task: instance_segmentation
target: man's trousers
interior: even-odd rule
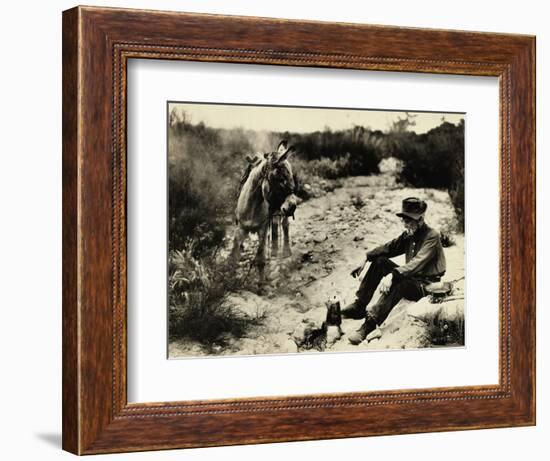
[[[367,314],[379,325],[385,320],[393,308],[401,299],[405,298],[409,300],[416,301],[425,296],[424,287],[426,283],[416,278],[404,277],[394,275],[391,287],[388,293],[381,295],[377,303],[367,309]],[[371,264],[356,293],[357,298],[356,302],[359,307],[366,308],[370,302],[382,278],[391,273],[398,265],[385,256],[378,256]]]

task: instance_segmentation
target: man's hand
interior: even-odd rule
[[[389,291],[391,287],[393,279],[393,274],[390,273],[383,278],[380,283],[380,290],[382,294],[387,294]]]
[[[351,276],[354,278],[357,278],[361,273],[363,269],[365,264],[364,263],[362,264],[356,268],[351,272]]]

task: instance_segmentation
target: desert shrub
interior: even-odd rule
[[[295,186],[295,194],[303,200],[307,200],[314,197],[318,197],[323,195],[327,192],[331,192],[337,188],[342,187],[343,183],[342,177],[338,175],[336,179],[329,179],[325,176],[320,175],[321,171],[315,167],[311,167],[311,163],[317,163],[314,161],[305,161],[299,158],[294,158],[292,161],[292,166],[294,174]]]
[[[463,231],[465,227],[465,194],[464,189],[465,185],[464,168],[464,155],[460,156],[456,156],[451,167],[452,171],[451,178],[451,182],[448,189],[452,204],[455,210],[458,222],[458,228]]]
[[[459,220],[457,215],[449,217],[444,218],[441,222],[438,230],[439,230],[441,242],[444,248],[447,248],[456,245],[455,235],[454,234],[458,231],[460,231],[460,225]]]
[[[350,195],[350,199],[352,206],[353,206],[358,210],[364,207],[366,204],[364,200],[362,195],[359,193],[353,193],[351,194]]]
[[[333,131],[328,128],[322,131],[317,131],[310,133],[280,133],[279,136],[288,139],[296,148],[298,158],[307,162],[313,173],[322,178],[333,179],[348,176],[373,174],[378,173],[378,165],[384,154],[384,134],[378,131],[374,132],[363,127],[357,126],[351,129]]]
[[[316,160],[312,160],[308,162],[308,168],[310,169],[311,173],[321,178],[334,179],[345,176],[348,176],[349,170],[349,154],[345,155],[345,156],[332,160],[328,158],[324,158]]]
[[[428,335],[432,344],[436,346],[453,345],[464,345],[465,341],[465,323],[463,317],[458,317],[452,320],[448,320],[440,319],[437,315],[433,321],[428,323]]]
[[[412,185],[417,185],[421,187],[448,188],[452,184],[456,174],[464,164],[464,130],[463,123],[458,126],[448,123],[444,123],[422,135],[411,135],[396,154],[398,158],[404,161],[404,166],[400,174],[402,180]]]
[[[220,245],[224,238],[227,225],[230,221],[235,206],[240,176],[244,167],[243,160],[245,154],[252,151],[247,134],[242,130],[222,130],[210,128],[201,123],[194,125],[179,121],[170,126],[168,159],[169,165],[169,248],[173,250],[187,248],[192,240],[194,256],[202,256]]]
[[[452,234],[453,233],[445,232],[440,232],[440,240],[443,247],[446,248],[453,246],[457,243],[456,242]]]
[[[457,216],[459,230],[464,231],[464,120],[457,125],[446,122],[424,134],[420,135],[411,132],[401,133],[393,139],[394,156],[403,161],[403,168],[399,175],[399,181],[415,187],[428,187],[448,190]]]
[[[333,160],[326,158],[315,160],[305,161],[300,158],[296,158],[292,160],[293,169],[300,177],[304,182],[309,183],[317,181],[321,179],[329,179],[331,180],[349,176],[350,164],[348,153],[340,158]]]
[[[258,322],[258,318],[254,320],[236,314],[229,306],[224,305],[223,301],[226,294],[240,286],[243,282],[235,277],[233,269],[214,255],[199,259],[193,256],[192,249],[185,251],[171,251],[169,255],[169,333],[171,339],[180,338],[188,338],[199,342],[208,347],[219,341],[221,337],[228,334],[234,337],[242,337],[250,327]]]

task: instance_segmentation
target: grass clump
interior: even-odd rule
[[[357,210],[359,210],[365,206],[366,204],[363,198],[363,196],[359,193],[355,192],[355,193],[350,194],[350,200],[353,207]]]
[[[207,348],[219,343],[222,338],[232,337],[237,338],[244,336],[249,328],[258,323],[259,319],[252,319],[234,312],[230,306],[224,304],[224,298],[230,292],[240,288],[243,282],[236,277],[233,269],[229,264],[218,260],[214,254],[200,259],[193,256],[193,251],[189,249],[180,251],[174,250],[169,253],[169,333],[170,339],[187,338],[197,341]]]

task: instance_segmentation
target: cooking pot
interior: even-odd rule
[[[450,281],[446,281],[436,282],[429,284],[425,286],[425,292],[431,296],[432,302],[439,302],[448,296],[452,294],[455,283],[463,279],[464,276],[457,279]]]

